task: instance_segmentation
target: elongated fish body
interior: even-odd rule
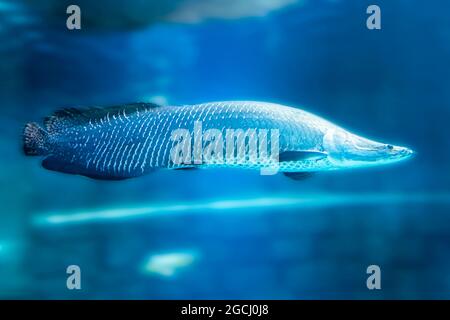
[[[253,169],[274,168],[280,172],[298,173],[334,170],[343,168],[368,166],[399,161],[408,157],[412,152],[406,148],[382,144],[355,135],[317,116],[302,110],[271,103],[238,101],[179,106],[159,106],[147,103],[140,103],[104,108],[68,109],[56,112],[45,120],[44,129],[35,123],[27,124],[24,131],[24,150],[27,155],[44,155],[43,165],[46,169],[101,179],[116,180],[140,176],[158,169],[172,169],[218,167],[236,167]],[[256,155],[246,154],[250,147],[255,147]],[[210,151],[208,161],[204,160],[205,149]],[[238,140],[243,144],[239,154]]]

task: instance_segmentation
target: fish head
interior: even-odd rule
[[[414,153],[410,148],[377,142],[351,133],[342,129],[331,129],[325,134],[323,143],[325,151],[328,153],[328,159],[337,167],[364,167],[375,166],[399,162],[410,158]]]

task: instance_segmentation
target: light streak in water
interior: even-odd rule
[[[10,240],[0,240],[0,262],[1,262],[7,259],[13,258],[16,254],[18,247],[17,243]]]
[[[426,203],[450,204],[450,193],[437,194],[377,193],[360,193],[358,194],[317,194],[291,195],[272,197],[264,197],[197,202],[184,202],[173,204],[137,205],[124,208],[99,209],[85,210],[63,213],[51,213],[37,216],[34,222],[38,225],[60,225],[121,220],[135,218],[148,218],[162,215],[167,216],[173,215],[230,212],[262,213],[268,210],[286,210],[300,208],[319,208],[343,206],[355,206],[368,205],[372,206],[417,204]]]
[[[178,252],[174,252],[154,254],[149,257],[144,266],[143,271],[146,273],[154,274],[166,277],[170,277],[175,275],[179,270],[188,266],[192,264],[196,260],[197,256],[196,252],[186,251],[182,251]]]

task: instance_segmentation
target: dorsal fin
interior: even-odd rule
[[[45,126],[48,132],[54,132],[67,127],[67,126],[80,125],[91,122],[94,123],[102,120],[108,120],[109,117],[118,116],[127,117],[135,113],[144,112],[161,106],[151,103],[132,103],[128,104],[107,107],[103,108],[99,107],[77,108],[68,108],[56,111],[44,120]]]

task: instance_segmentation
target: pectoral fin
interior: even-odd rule
[[[327,154],[323,152],[317,151],[286,151],[279,154],[279,161],[282,162],[294,161],[311,160],[319,160],[323,158],[327,157]]]
[[[283,174],[287,177],[294,180],[298,180],[297,181],[306,179],[311,177],[315,174],[312,172],[284,172]]]

